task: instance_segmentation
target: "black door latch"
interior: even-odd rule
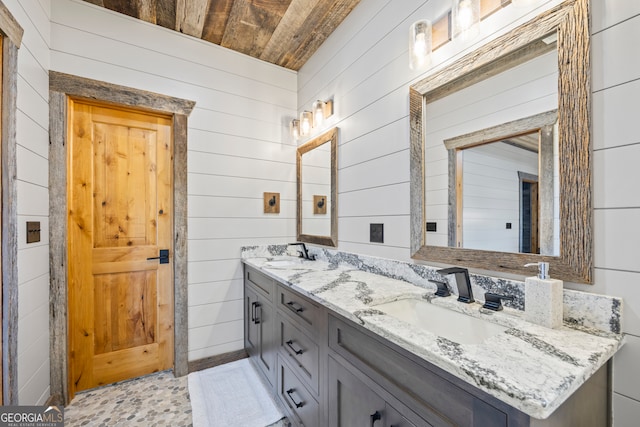
[[[149,260],[153,260],[157,259],[159,260],[159,264],[168,264],[169,262],[169,250],[167,249],[161,249],[159,252],[159,256],[157,257],[151,257],[146,259]]]

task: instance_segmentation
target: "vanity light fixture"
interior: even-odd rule
[[[304,136],[309,135],[310,132],[313,126],[313,116],[311,112],[306,110],[300,113],[300,135]]]
[[[300,137],[301,130],[300,127],[300,121],[297,119],[293,119],[290,123],[290,132],[292,137],[297,141]]]
[[[409,38],[410,69],[414,70],[423,68],[431,63],[432,39],[432,25],[430,21],[425,19],[414,22],[410,27]]]
[[[333,115],[333,99],[325,101],[318,100],[312,104],[312,111],[308,111],[306,110],[300,113],[299,119],[293,119],[290,123],[290,132],[292,137],[297,141],[302,136],[306,136],[310,134],[312,129],[320,127],[326,119]]]
[[[477,36],[479,32],[480,14],[480,0],[453,0],[452,7],[452,14],[453,36],[461,38],[463,40],[470,40]]]

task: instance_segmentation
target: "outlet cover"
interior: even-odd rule
[[[371,223],[370,226],[370,242],[377,243],[384,243],[384,224],[377,224]]]

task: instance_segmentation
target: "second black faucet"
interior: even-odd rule
[[[450,274],[454,274],[455,281],[458,289],[458,301],[466,303],[471,303],[475,301],[473,295],[469,274],[466,268],[455,267],[451,267],[435,271],[438,273],[445,276]]]

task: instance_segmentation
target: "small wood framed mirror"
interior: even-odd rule
[[[338,242],[337,232],[337,159],[338,128],[335,127],[297,148],[297,241],[336,247]]]

